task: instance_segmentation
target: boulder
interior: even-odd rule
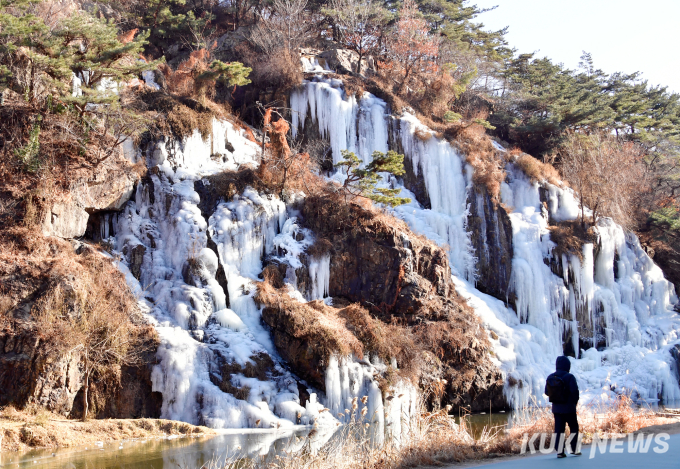
[[[54,201],[51,207],[46,212],[42,227],[43,234],[47,236],[55,236],[63,238],[75,238],[84,236],[87,228],[89,214],[99,212],[120,210],[133,194],[139,177],[131,168],[129,162],[122,157],[103,164],[88,178],[75,182],[68,196],[60,200]]]
[[[58,202],[54,203],[50,209],[46,212],[42,227],[43,234],[47,236],[55,236],[63,238],[74,238],[83,236],[86,230],[89,213],[76,200],[72,200]]]
[[[119,164],[103,164],[94,173],[92,177],[76,185],[72,190],[72,194],[78,201],[88,212],[108,210],[120,210],[132,195],[139,176],[131,170],[127,164],[120,164],[120,162],[115,162]]]
[[[353,51],[345,49],[332,49],[322,53],[317,57],[324,59],[330,68],[341,74],[349,74],[356,73],[358,68],[359,54]],[[370,69],[368,61],[364,58],[362,61],[361,70],[363,75]]]

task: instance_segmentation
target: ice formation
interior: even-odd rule
[[[283,428],[315,422],[330,428],[363,410],[376,442],[388,437],[398,441],[408,430],[418,397],[415,387],[401,383],[384,396],[373,378],[387,368],[374,359],[332,358],[326,370],[326,396],[313,394],[303,409],[300,403],[296,378],[283,367],[267,330],[260,323],[260,311],[253,298],[266,255],[286,264],[291,296],[301,301],[329,299],[330,256],[309,257],[310,288],[299,292],[295,270],[302,265],[300,257],[313,241],[313,233],[298,226],[297,215],[277,197],[261,194],[251,187],[203,214],[195,184],[209,185],[208,175],[258,162],[258,147],[228,122],[214,120],[210,137],[204,140],[198,131],[182,141],[161,140],[143,151],[127,143],[124,154],[133,161],[145,157],[150,173],[120,214],[106,214],[99,233],[122,258],[121,266],[162,339],[152,377],[154,389],[163,393],[162,416],[222,428]],[[509,207],[514,251],[510,292],[516,299],[512,305],[476,290],[477,260],[467,227],[472,170],[458,150],[435,136],[425,140],[414,135],[429,131],[414,116],[390,117],[387,103],[366,92],[360,98],[344,96],[341,81],[319,77],[302,85],[291,94],[293,133],[316,130],[330,141],[333,161],[338,162],[344,149],[352,150],[367,164],[375,151],[385,152],[394,144],[407,155],[416,176],[422,176],[432,208],[424,209],[394,177],[383,182],[400,189],[414,201],[394,211],[414,229],[448,249],[455,286],[470,302],[492,336],[496,362],[506,377],[505,394],[514,407],[543,402],[544,377],[552,370],[555,357],[569,347],[578,354],[572,368],[587,399],[606,399],[621,391],[646,400],[680,398],[680,389],[668,348],[679,340],[680,321],[671,307],[678,301],[673,288],[633,236],[606,218],[597,224],[598,244],[586,244],[581,255],[555,255],[547,220],[574,220],[579,208],[571,190],[530,181],[509,162],[507,179],[501,189],[502,202]],[[222,376],[222,363],[242,366],[259,356],[270,356],[275,371],[263,381],[239,373]],[[219,388],[225,383],[249,391],[241,400]]]
[[[122,260],[120,267],[134,291],[142,298],[142,306],[158,331],[161,340],[152,377],[153,389],[163,394],[162,417],[219,428],[289,428],[299,423],[331,428],[346,420],[344,408],[352,408],[352,399],[370,395],[366,405],[380,410],[380,424],[374,427],[374,438],[381,441],[386,432],[396,438],[403,433],[401,419],[386,430],[384,423],[392,408],[411,407],[415,390],[405,388],[400,397],[384,409],[374,377],[385,365],[347,358],[331,360],[327,373],[327,397],[313,393],[304,408],[300,404],[297,379],[282,366],[269,332],[261,325],[261,312],[253,299],[266,255],[288,264],[291,295],[301,301],[327,297],[330,276],[330,255],[310,260],[311,291],[307,299],[297,289],[295,269],[302,266],[299,257],[314,240],[313,233],[298,226],[296,215],[276,196],[261,194],[250,188],[217,205],[208,215],[199,208],[201,200],[194,184],[210,185],[206,176],[227,170],[236,170],[242,164],[258,164],[258,147],[227,122],[214,120],[210,137],[204,140],[198,132],[181,141],[162,140],[145,150],[149,173],[148,181],[138,185],[135,195],[120,214],[105,214],[100,227],[100,237],[110,243]],[[274,370],[265,381],[234,372],[222,377],[222,364],[227,363],[231,370],[266,355],[274,362]],[[248,391],[240,400],[220,388],[226,380],[232,386]],[[226,291],[217,279],[219,269],[226,282]],[[313,440],[322,445],[329,436]],[[334,410],[326,413],[324,404]]]
[[[416,175],[421,172],[432,208],[424,210],[411,193],[392,178],[385,183],[402,189],[402,196],[412,197],[412,203],[395,208],[394,213],[403,219],[417,232],[448,248],[456,288],[467,298],[485,325],[497,338],[492,339],[497,363],[506,377],[505,392],[508,402],[515,407],[546,403],[543,391],[546,376],[554,370],[555,358],[570,347],[579,358],[571,359],[585,401],[606,399],[623,392],[647,401],[679,399],[680,391],[670,347],[679,342],[680,320],[672,308],[678,301],[673,287],[643,250],[636,237],[608,219],[601,219],[597,225],[598,243],[585,245],[581,256],[553,255],[555,244],[549,239],[548,220],[575,220],[580,212],[573,191],[549,184],[530,182],[512,162],[507,165],[508,177],[500,189],[503,203],[513,209],[510,214],[514,252],[510,290],[516,299],[514,306],[475,289],[477,259],[467,231],[468,208],[472,171],[461,154],[447,142],[433,136],[425,140],[415,136],[415,131],[433,133],[407,112],[401,117],[389,116],[386,103],[366,92],[360,100],[344,94],[340,81],[319,76],[302,84],[291,96],[293,135],[315,124],[320,134],[331,142],[334,163],[338,161],[342,149],[354,151],[367,164],[373,151],[386,152],[389,142],[399,142]],[[541,198],[542,187],[546,195],[545,206]],[[497,150],[504,151],[503,147],[495,143]]]

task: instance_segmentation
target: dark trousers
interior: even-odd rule
[[[558,452],[560,439],[565,432],[565,425],[568,424],[571,434],[574,435],[570,442],[571,444],[572,453],[575,453],[577,448],[579,427],[576,411],[571,413],[554,413],[555,427],[554,433],[556,434],[555,448]],[[566,436],[565,439],[565,447],[561,448],[563,453],[566,448]]]

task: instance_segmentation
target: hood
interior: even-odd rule
[[[556,370],[561,371],[569,372],[570,370],[571,364],[569,358],[566,356],[559,356],[556,360]]]

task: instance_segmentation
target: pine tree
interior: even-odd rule
[[[386,154],[376,151],[372,155],[372,161],[365,168],[361,168],[362,161],[353,153],[347,150],[342,150],[343,160],[334,166],[342,169],[346,177],[343,187],[346,199],[361,196],[382,204],[394,206],[410,203],[412,199],[398,197],[400,189],[377,188],[376,186],[382,178],[379,173],[388,173],[399,177],[405,173],[403,162],[404,156],[391,150]]]
[[[123,44],[118,38],[118,29],[114,24],[82,12],[60,21],[54,29],[47,28],[42,18],[31,13],[31,8],[42,0],[20,0],[16,2],[0,0],[0,63],[3,67],[4,79],[10,88],[24,96],[27,101],[35,104],[46,101],[48,96],[54,96],[75,107],[81,116],[86,110],[88,104],[114,103],[119,99],[112,89],[118,82],[137,76],[143,71],[155,68],[160,61],[149,63],[138,59],[148,38],[148,33],[139,34],[134,40]],[[79,93],[72,93],[72,84],[75,79],[82,81]]]
[[[245,66],[239,62],[225,63],[215,59],[211,64],[209,68],[196,77],[194,81],[195,87],[195,93],[201,102],[205,102],[206,93],[206,89],[217,81],[220,80],[224,82],[229,86],[244,86],[252,82],[247,77],[252,72],[251,68]]]
[[[123,43],[118,38],[118,30],[112,22],[101,20],[87,14],[77,14],[63,22],[50,39],[51,55],[63,57],[68,67],[75,77],[82,80],[81,87],[82,95],[64,96],[63,99],[77,108],[81,115],[86,111],[88,104],[108,104],[119,101],[115,90],[119,82],[140,75],[143,71],[155,68],[161,61],[149,63],[138,59],[142,52],[149,36],[148,32],[139,34],[131,42]]]

